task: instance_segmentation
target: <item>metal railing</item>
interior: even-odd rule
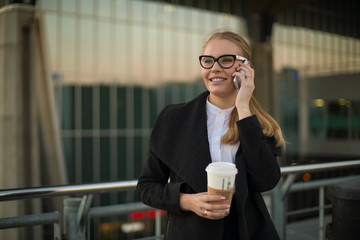
[[[82,195],[82,199],[74,197],[65,199],[64,204],[64,209],[65,235],[67,239],[85,239],[90,236],[89,228],[89,219],[94,218],[118,215],[138,211],[153,209],[141,203],[133,203],[95,207],[91,207],[93,195],[102,193],[129,190],[134,190],[137,183],[136,179],[129,181],[113,182],[89,184],[47,187],[16,189],[0,190],[0,201],[10,201],[34,198],[39,198],[65,196]],[[271,197],[270,213],[282,239],[286,239],[286,229],[287,209],[286,198],[289,193],[299,191],[311,189],[319,189],[319,239],[324,239],[324,205],[325,199],[324,194],[326,186],[356,177],[354,176],[314,180],[307,182],[295,182],[296,175],[300,173],[318,172],[323,171],[348,168],[360,167],[360,160],[355,160],[351,161],[346,161],[327,163],[281,167],[283,178],[275,189],[265,194]],[[54,224],[54,239],[61,240],[61,215],[57,212],[31,215],[0,219],[0,229],[10,228],[34,225],[50,224]],[[161,239],[161,218],[160,211],[157,210],[155,225],[155,236],[146,239]]]
[[[301,182],[294,182],[298,173],[309,173],[320,172],[350,168],[360,167],[360,160],[353,160],[351,161],[344,161],[327,163],[323,163],[289,166],[281,167],[281,172],[283,177],[276,188],[266,194],[270,195],[271,201],[270,212],[274,223],[280,235],[281,239],[286,239],[287,209],[287,197],[289,193],[315,189],[319,189],[319,205],[317,208],[313,208],[310,210],[318,210],[319,221],[318,224],[318,239],[323,240],[325,236],[325,193],[325,187],[337,183],[359,177],[359,175],[343,177],[331,178]]]

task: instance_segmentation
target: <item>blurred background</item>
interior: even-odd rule
[[[167,104],[188,101],[205,90],[198,61],[205,39],[216,30],[229,30],[239,33],[251,44],[256,75],[256,86],[255,95],[261,103],[278,121],[288,142],[286,150],[279,161],[282,166],[356,159],[360,156],[360,35],[359,1],[354,0],[299,0],[287,1],[245,0],[239,1],[199,0],[60,0],[14,1],[0,0],[0,188],[4,189],[67,184],[76,184],[137,179],[146,156],[148,139],[157,114]],[[139,201],[133,191],[104,194],[94,197],[94,205],[111,204]],[[13,206],[26,212],[32,212],[36,209],[52,208],[53,203],[43,202]],[[11,209],[0,205],[1,213],[6,216]],[[317,176],[299,176],[300,181],[307,181]],[[95,236],[99,236],[102,229],[93,229]],[[36,20],[35,33],[33,25],[34,16]]]

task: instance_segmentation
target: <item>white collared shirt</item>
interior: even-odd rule
[[[207,112],[207,122],[208,138],[211,158],[213,162],[221,162],[219,161],[234,163],[235,161],[235,155],[240,143],[234,144],[236,145],[222,144],[221,141],[222,137],[228,130],[228,124],[230,117],[231,113],[235,106],[227,109],[221,109],[214,105],[210,103],[207,98],[206,108]]]

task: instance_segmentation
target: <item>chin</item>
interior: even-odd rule
[[[217,90],[213,90],[211,91],[210,89],[210,92],[211,94],[220,98],[224,98],[228,97],[233,94],[233,91],[227,91],[221,90],[215,89]]]

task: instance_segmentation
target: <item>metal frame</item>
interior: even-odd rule
[[[106,192],[121,191],[135,189],[137,182],[135,179],[130,181],[112,182],[89,184],[61,186],[31,188],[0,190],[0,202],[37,198],[54,197],[70,195],[83,195],[82,199],[73,197],[65,199],[64,208],[65,232],[67,239],[86,239],[90,233],[85,234],[89,227],[89,219],[104,216],[110,216],[144,210],[152,208],[140,203],[132,203],[108,206],[96,207],[90,208],[94,194]],[[286,200],[288,192],[293,192],[319,188],[319,239],[324,239],[324,213],[325,187],[329,185],[354,178],[360,176],[355,176],[326,179],[294,183],[296,174],[306,172],[315,172],[338,169],[360,167],[360,160],[348,161],[281,167],[283,178],[275,189],[264,194],[272,196],[270,213],[282,239],[286,239],[286,217],[287,205]],[[52,212],[26,216],[22,216],[0,219],[0,229],[45,224],[54,224],[54,239],[60,239],[61,231],[60,221],[61,217],[58,212]],[[161,238],[161,215],[159,209],[156,214],[155,225],[155,236],[151,239],[157,239]]]
[[[54,240],[61,240],[61,225],[60,227],[61,220],[61,216],[59,212],[55,211],[56,212],[52,212],[39,214],[28,215],[15,217],[4,218],[0,218],[0,229],[4,229],[15,228],[30,226],[40,225],[53,224]]]

